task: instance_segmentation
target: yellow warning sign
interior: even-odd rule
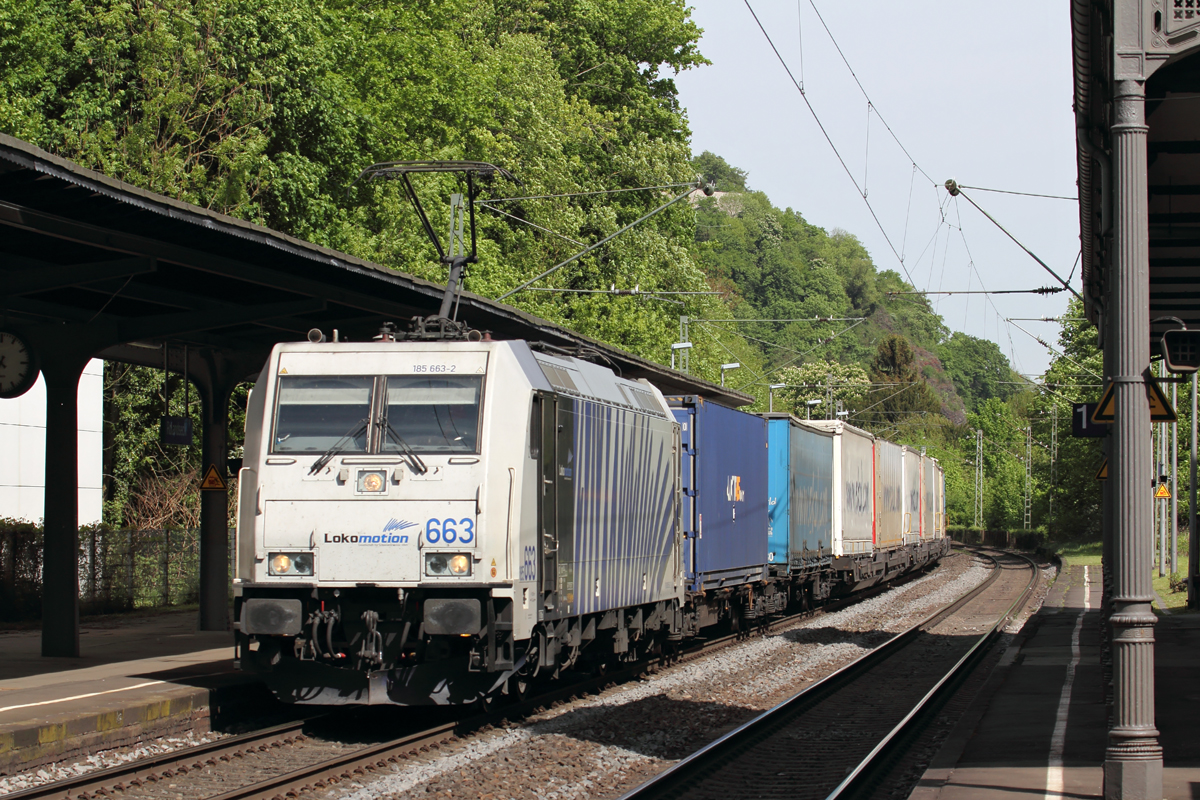
[[[490,566],[494,567],[498,566],[495,558],[493,557],[491,561],[491,562]]]
[[[1107,480],[1108,476],[1108,459],[1105,458],[1095,476],[1095,480]]]
[[[1159,384],[1152,376],[1146,375],[1145,380],[1146,392],[1150,406],[1151,422],[1177,423],[1177,414]],[[1106,424],[1115,422],[1115,384],[1109,383],[1094,411],[1091,420],[1093,424]]]
[[[1177,423],[1177,414],[1157,381],[1147,375],[1147,394],[1150,402],[1151,422]]]
[[[204,474],[200,488],[203,491],[226,491],[227,485],[216,469],[215,465],[210,464]]]
[[[286,368],[281,368],[279,372],[280,375],[284,375],[288,374],[288,372]]]
[[[1115,409],[1114,390],[1115,384],[1109,383],[1096,407],[1091,420],[1092,424],[1101,424],[1110,423],[1115,420]]]
[[[1166,484],[1162,482],[1158,487],[1154,494],[1154,499],[1171,499],[1171,494]]]

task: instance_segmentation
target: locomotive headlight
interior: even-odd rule
[[[359,470],[357,477],[357,491],[360,493],[380,493],[386,491],[386,471],[382,470]]]
[[[314,562],[312,553],[269,553],[268,558],[268,570],[270,575],[305,576],[312,576],[314,572]]]
[[[431,576],[469,576],[471,572],[471,557],[465,554],[429,553],[425,555],[425,574]]]

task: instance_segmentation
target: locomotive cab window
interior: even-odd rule
[[[452,452],[477,453],[483,375],[439,376],[407,376],[387,377],[387,429],[381,435],[383,452],[403,452],[406,446],[418,452]]]
[[[343,452],[364,452],[367,447],[372,388],[374,379],[370,377],[324,376],[297,376],[281,376],[279,383],[272,451],[278,453],[324,451],[336,445]]]

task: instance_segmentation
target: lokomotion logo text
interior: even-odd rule
[[[392,518],[384,525],[381,534],[324,534],[324,543],[372,545],[404,545],[410,542],[409,534],[400,532],[414,527],[418,527],[420,523]]]

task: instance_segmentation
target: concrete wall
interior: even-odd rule
[[[45,449],[46,393],[44,381],[40,376],[32,389],[18,399],[0,400],[0,472],[0,516],[40,522],[44,514],[45,491]],[[79,464],[78,471],[79,523],[83,525],[99,522],[102,516],[103,362],[94,358],[84,370],[79,383]]]

